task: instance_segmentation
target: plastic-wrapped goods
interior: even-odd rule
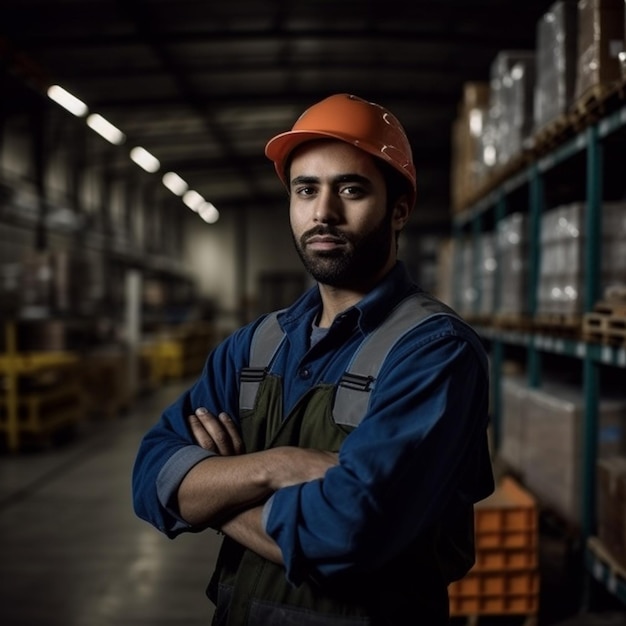
[[[580,467],[584,435],[584,394],[579,387],[563,383],[549,382],[541,388],[528,388],[524,410],[524,425],[522,453],[522,475],[526,486],[546,509],[551,510],[573,524],[580,523],[582,485]],[[626,398],[601,397],[598,404],[598,441],[597,454],[599,459],[619,454],[624,450],[624,427],[626,416]]]
[[[624,49],[624,0],[578,0],[578,57],[576,81],[575,98],[579,99],[586,96],[589,91],[596,87],[609,85],[621,77],[619,55]]]
[[[535,51],[503,50],[497,54],[490,67],[490,98],[488,122],[492,136],[495,152],[495,164],[504,165],[521,153],[525,141],[531,136],[533,128],[533,109],[535,77]]]
[[[463,315],[469,315],[475,312],[477,297],[477,291],[474,276],[474,244],[472,238],[466,238],[457,240],[457,264],[455,269],[458,269],[458,277],[459,297],[460,301],[458,305],[459,312]]]
[[[537,132],[561,116],[568,113],[573,102],[576,78],[577,24],[577,5],[570,0],[561,0],[554,3],[538,22],[536,33],[536,76],[534,96],[534,128]]]
[[[501,289],[498,307],[498,313],[518,315],[528,315],[527,278],[527,250],[528,246],[527,215],[517,211],[505,217],[497,223],[497,249],[498,253]]]
[[[577,315],[583,313],[585,285],[587,281],[584,255],[586,246],[585,227],[585,204],[581,202],[558,206],[543,213],[541,218],[540,255],[540,263],[537,298],[537,312],[541,314],[554,314]],[[602,225],[600,245],[600,269],[601,291],[613,286],[626,284],[626,253],[623,242],[626,238],[626,203],[618,202],[605,202],[602,207]]]
[[[496,239],[494,233],[486,232],[481,235],[479,251],[480,256],[479,263],[479,273],[478,280],[480,301],[479,299],[478,312],[485,315],[489,315],[494,312],[495,304],[495,276],[497,267],[496,246]]]

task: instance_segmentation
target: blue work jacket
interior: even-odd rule
[[[471,504],[490,495],[494,487],[487,440],[489,384],[487,358],[479,338],[467,324],[453,316],[436,316],[418,325],[387,355],[371,393],[369,408],[359,427],[347,436],[341,448],[338,465],[328,471],[323,481],[314,481],[277,490],[273,496],[266,520],[266,529],[281,548],[289,581],[298,585],[302,570],[328,576],[338,573],[371,571],[398,554],[420,534],[439,522],[442,513],[454,499]],[[212,351],[197,382],[166,409],[141,442],[133,472],[133,497],[136,514],[172,538],[183,531],[198,531],[181,519],[176,509],[176,493],[180,482],[193,465],[212,454],[195,445],[186,418],[200,405],[216,414],[223,410],[236,419],[239,414],[239,373],[248,365],[251,337],[262,318],[236,331]],[[311,328],[322,307],[318,289],[314,286],[278,317],[287,338],[272,363],[271,372],[282,377],[285,415],[310,388],[319,384],[337,384],[363,338],[377,326],[400,300],[420,288],[412,283],[400,261],[387,276],[358,303],[338,316],[329,330],[336,338],[309,348]]]

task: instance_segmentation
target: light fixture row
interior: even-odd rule
[[[184,204],[200,216],[207,223],[215,223],[219,218],[219,212],[213,204],[205,200],[201,194],[194,190],[189,188],[188,184],[177,174],[173,172],[166,172],[162,178],[162,182],[166,188],[176,195],[181,197]],[[88,105],[59,85],[51,85],[47,91],[48,97],[77,117],[84,117],[89,113]],[[122,145],[126,140],[126,135],[119,129],[99,114],[93,113],[87,116],[86,121],[87,125],[109,142],[115,145]],[[130,150],[130,159],[149,173],[155,173],[159,171],[161,165],[158,159],[147,150],[139,145]]]

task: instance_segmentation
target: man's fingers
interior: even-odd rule
[[[244,451],[243,443],[236,426],[232,419],[226,413],[222,412],[218,418],[203,407],[196,409],[195,414],[188,418],[192,433],[198,444],[205,449],[213,451],[224,456],[240,454]]]
[[[219,415],[219,419],[226,429],[232,445],[233,455],[242,454],[244,451],[244,445],[236,425],[227,413],[221,412]]]
[[[218,451],[217,447],[213,439],[209,434],[198,416],[196,414],[188,416],[188,419],[191,430],[197,444],[203,448],[217,453]]]

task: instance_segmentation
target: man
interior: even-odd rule
[[[245,625],[439,625],[448,623],[447,585],[467,572],[473,562],[473,504],[493,492],[493,480],[487,442],[489,388],[486,357],[478,337],[455,313],[412,283],[397,256],[397,237],[409,219],[416,193],[416,176],[409,142],[399,121],[386,109],[351,95],[337,93],[308,108],[289,131],[272,138],[265,148],[289,194],[289,213],[294,242],[303,264],[318,283],[286,310],[267,315],[234,333],[212,351],[197,382],[165,412],[140,444],[133,475],[135,512],[170,537],[211,527],[226,535],[207,594],[217,604],[213,624]]]

